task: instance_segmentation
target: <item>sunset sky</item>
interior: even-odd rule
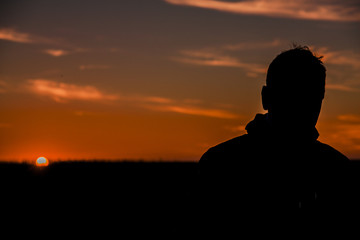
[[[119,1],[69,0],[36,1],[1,0],[0,8],[0,159],[18,161],[33,160],[42,155],[50,160],[87,159],[128,159],[197,161],[208,148],[221,142],[245,133],[244,127],[258,113],[264,113],[261,104],[261,88],[265,83],[266,69],[275,56],[295,43],[309,46],[318,55],[322,55],[327,71],[326,95],[317,127],[320,134],[319,140],[334,147],[352,159],[360,158],[360,4],[358,0],[273,0],[248,0],[244,1],[216,0],[123,0]]]

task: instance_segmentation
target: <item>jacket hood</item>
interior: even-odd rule
[[[289,140],[299,142],[309,142],[316,141],[319,136],[319,134],[315,127],[306,131],[296,131],[296,129],[290,129],[276,128],[272,125],[270,120],[268,114],[257,114],[253,120],[249,122],[245,128],[250,136],[263,138],[269,140],[269,139],[278,140],[285,140],[285,141]]]

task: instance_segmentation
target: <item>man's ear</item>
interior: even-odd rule
[[[269,105],[270,97],[269,88],[267,86],[263,86],[261,94],[262,96],[262,102],[263,108],[264,110],[268,110],[269,109]]]

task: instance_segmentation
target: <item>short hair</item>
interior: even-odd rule
[[[283,90],[290,86],[296,86],[299,91],[304,89],[318,92],[324,94],[325,88],[326,69],[321,60],[322,56],[318,57],[306,46],[299,46],[295,45],[292,49],[280,53],[270,64],[267,72],[266,85],[271,89],[276,90]]]

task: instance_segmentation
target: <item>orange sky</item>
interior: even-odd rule
[[[100,1],[16,1],[2,1],[0,8],[0,142],[0,159],[18,161],[45,156],[51,161],[73,159],[118,159],[175,160],[197,161],[206,149],[216,144],[245,133],[244,127],[257,113],[262,112],[260,92],[264,84],[267,66],[278,53],[289,48],[293,42],[309,46],[319,55],[323,55],[327,71],[327,89],[322,111],[317,127],[320,133],[319,140],[336,148],[352,159],[360,158],[360,9],[356,1],[329,0],[316,3],[307,0],[293,1],[278,0],[270,2],[261,0],[237,1],[198,0],[110,1],[104,3]]]

